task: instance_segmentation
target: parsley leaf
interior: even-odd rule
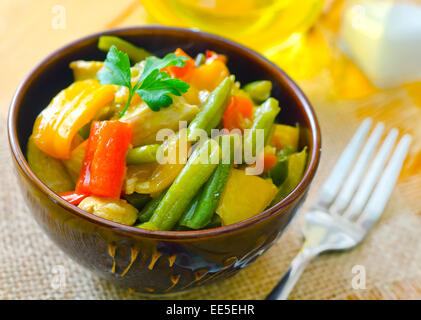
[[[170,66],[185,67],[185,61],[189,58],[182,56],[177,56],[173,53],[169,53],[162,59],[153,56],[146,58],[146,63],[143,71],[137,83],[133,86],[131,80],[130,61],[128,55],[120,51],[113,45],[108,52],[104,65],[106,67],[100,71],[98,75],[101,84],[111,84],[124,86],[129,89],[129,95],[128,100],[120,115],[121,118],[125,113],[130,104],[132,98],[134,94],[138,94],[153,111],[158,111],[169,106],[174,102],[170,94],[180,96],[188,90],[190,86],[186,83],[178,79],[171,79],[167,73],[160,70],[166,67]]]
[[[108,52],[106,59],[104,62],[105,69],[100,70],[98,74],[101,84],[111,84],[125,86],[130,89],[131,85],[131,80],[130,61],[128,55],[120,51],[113,45]]]
[[[168,74],[164,72],[160,72],[158,69],[154,69],[143,81],[140,86],[136,91],[136,92],[148,105],[151,109],[155,111],[159,111],[161,107],[167,107],[172,104],[173,100],[169,94],[177,96],[181,96],[181,94],[186,92],[189,88],[188,84],[178,79],[174,79],[170,78]]]

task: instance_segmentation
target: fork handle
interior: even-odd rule
[[[300,252],[292,261],[290,267],[279,282],[270,293],[266,298],[266,300],[286,300],[295,285],[303,272],[309,263],[316,254],[304,247]]]

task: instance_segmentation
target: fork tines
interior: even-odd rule
[[[341,215],[347,219],[354,220],[364,228],[369,229],[378,219],[386,206],[400,173],[402,166],[410,147],[412,136],[405,134],[394,148],[399,133],[397,129],[391,129],[378,149],[385,127],[383,123],[378,123],[367,139],[373,121],[369,118],[364,120],[337,162],[330,175],[323,185],[317,202],[320,207],[328,208],[331,213]]]

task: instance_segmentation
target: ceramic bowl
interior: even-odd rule
[[[16,92],[11,105],[8,120],[9,143],[22,192],[36,221],[51,239],[74,260],[100,276],[118,285],[146,293],[171,293],[199,286],[230,277],[251,263],[273,245],[291,221],[304,200],[316,171],[320,156],[320,132],[315,113],[308,100],[296,84],[278,67],[257,53],[232,41],[194,30],[153,26],[112,30],[88,36],[58,50],[43,60],[24,80]],[[79,59],[90,60],[105,60],[105,54],[97,49],[98,36],[108,34],[121,37],[160,56],[180,47],[193,56],[208,49],[224,54],[229,57],[228,67],[241,83],[265,79],[273,81],[273,96],[280,101],[282,109],[278,120],[283,123],[292,124],[300,123],[301,129],[300,143],[309,147],[308,163],[301,181],[291,194],[274,206],[251,218],[238,223],[218,228],[198,231],[150,231],[109,221],[86,212],[66,202],[40,181],[32,171],[25,158],[27,140],[32,131],[34,120],[39,113],[59,91],[73,82],[72,73],[68,66],[71,61]]]

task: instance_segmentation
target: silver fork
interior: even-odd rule
[[[330,175],[323,185],[319,196],[315,203],[306,214],[303,229],[305,240],[300,252],[292,261],[289,269],[277,285],[265,299],[272,300],[283,300],[287,298],[304,270],[310,261],[322,252],[333,250],[346,250],[354,247],[362,241],[369,231],[380,217],[389,199],[409,149],[411,139],[411,135],[404,135],[400,140],[391,156],[392,151],[398,136],[398,130],[394,128],[390,131],[382,144],[373,161],[370,162],[381,139],[384,128],[382,123],[378,123],[363,146],[372,124],[372,119],[365,119],[343,152]],[[383,169],[390,156],[390,159],[385,169]]]

